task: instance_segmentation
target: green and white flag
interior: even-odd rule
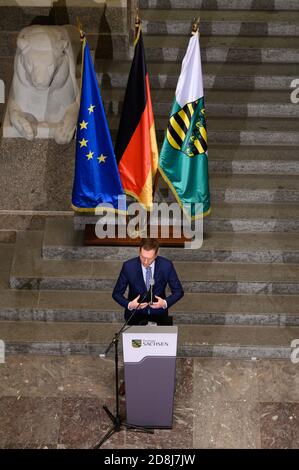
[[[207,140],[203,86],[199,36],[197,31],[190,39],[187,51],[182,63],[181,73],[178,81],[169,121],[159,160],[159,169],[161,174],[186,214],[193,219],[208,215],[210,211],[210,198],[209,185]]]

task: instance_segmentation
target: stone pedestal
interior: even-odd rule
[[[4,139],[0,138],[0,229],[13,229],[38,228],[42,225],[40,221],[48,215],[59,215],[72,216],[71,199],[74,169],[75,151],[75,141],[68,145],[62,146],[51,140],[36,140],[30,143],[24,139]],[[32,227],[33,218],[35,222]]]

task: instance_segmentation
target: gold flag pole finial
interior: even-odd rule
[[[139,1],[137,0],[136,5],[135,23],[135,27],[138,23],[138,26],[141,22],[139,15]]]
[[[77,16],[76,20],[77,24],[77,30],[78,28],[80,35],[80,37],[81,43],[85,37],[85,33],[84,33],[82,24],[79,18]]]
[[[198,29],[199,31],[200,18],[199,16],[196,20],[196,18],[193,19],[192,34],[193,35],[197,33],[195,32],[199,32]]]
[[[136,8],[135,23],[135,28],[134,43],[134,47],[138,41],[141,25],[141,19],[139,15],[139,6],[138,3]]]

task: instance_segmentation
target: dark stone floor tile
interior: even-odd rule
[[[202,401],[209,401],[213,400],[218,401],[242,401],[246,400],[251,401],[257,401],[258,396],[257,373],[255,362],[248,360],[233,360],[218,358],[213,359],[209,358],[196,358],[194,361],[194,399]]]
[[[206,400],[202,401],[197,401],[195,396],[194,401],[195,412],[194,421],[194,437],[193,444],[195,448],[206,448],[219,449],[223,448],[230,449],[251,449],[260,448],[259,415],[259,406],[255,402],[245,401],[210,401]]]
[[[23,444],[18,444],[14,442],[12,442],[5,445],[5,449],[29,449],[38,450],[57,449],[57,444],[44,444],[46,443],[41,444],[38,442],[27,442]]]
[[[5,364],[1,364],[0,396],[29,397],[61,397],[64,389],[64,377],[66,374],[66,360],[64,357],[50,356],[41,356],[19,355],[13,356],[7,355]]]
[[[41,448],[49,445],[56,446],[58,438],[59,427],[61,408],[61,399],[57,398],[27,397],[0,397],[0,448],[12,447],[17,448],[27,448],[32,446],[35,448]]]
[[[115,410],[114,405],[114,400],[101,400],[97,398],[74,398],[68,397],[63,400],[62,409],[60,431],[58,444],[62,448],[76,448],[80,449],[93,448],[99,442],[111,425],[109,418],[103,409],[105,403],[114,415]],[[120,445],[124,445],[124,432],[119,432],[114,435],[107,443],[105,448],[116,448]],[[121,410],[124,415],[123,405]]]
[[[258,378],[259,398],[259,402],[299,402],[299,381],[298,364],[294,364],[289,360],[261,360],[257,361]]]
[[[174,404],[174,425],[172,430],[157,430],[151,435],[122,428],[120,432],[114,434],[103,444],[102,449],[141,449],[202,448],[299,448],[299,425],[298,376],[296,365],[284,360],[259,360],[255,362],[205,358],[178,358],[177,362]],[[93,448],[103,437],[112,424],[103,407],[104,403],[114,415],[115,410],[114,383],[114,361],[112,357],[104,359],[88,356],[72,356],[62,357],[52,356],[8,355],[5,363],[0,365],[0,448],[23,449],[80,448]],[[120,410],[122,421],[126,418],[125,397],[120,399]],[[123,365],[120,357],[120,376],[123,377]]]
[[[170,430],[156,429],[153,434],[148,434],[132,431],[126,431],[125,438],[125,445],[130,448],[147,449],[155,449],[188,448],[192,448],[193,440],[193,413],[188,409],[174,409],[174,419],[173,428]]]
[[[65,376],[64,389],[64,394],[67,396],[92,397],[96,397],[100,399],[113,398],[115,391],[115,377],[114,360],[110,358],[101,359],[97,357],[83,356],[70,356],[66,358],[67,368],[67,375]]]
[[[182,401],[187,407],[192,405],[193,386],[194,360],[191,358],[177,358],[176,365],[176,374],[175,397],[175,403],[179,403]]]
[[[260,418],[261,444],[262,448],[277,449],[299,449],[299,404],[295,403],[260,403]]]

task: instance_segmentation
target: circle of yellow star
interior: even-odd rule
[[[92,103],[88,109],[89,113],[90,114],[94,112],[95,105],[92,105]]]
[[[80,148],[85,147],[87,147],[88,140],[87,140],[83,138],[80,142],[79,140],[80,146]]]
[[[80,124],[80,130],[85,129],[87,129],[88,122],[86,122],[83,120]]]
[[[88,159],[89,160],[93,158],[94,152],[88,151],[90,152],[86,155]]]
[[[104,162],[105,164],[105,161],[107,157],[108,156],[104,156],[102,153],[98,158],[99,163]]]

